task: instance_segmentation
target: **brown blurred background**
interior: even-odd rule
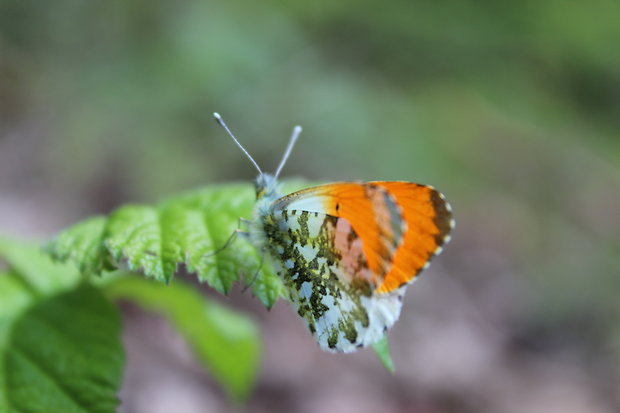
[[[321,353],[285,301],[268,313],[255,299],[236,291],[229,300],[204,290],[214,298],[252,315],[259,322],[264,341],[264,360],[247,412],[519,412],[607,413],[620,411],[620,23],[620,4],[613,0],[492,2],[344,1],[285,2],[157,1],[0,0],[0,233],[22,239],[45,239],[71,223],[129,202],[153,202],[182,191],[217,182],[252,179],[255,171],[209,116],[218,110],[264,169],[274,169],[294,124],[304,125],[304,133],[283,174],[318,181],[362,179],[400,179],[432,184],[444,192],[454,207],[457,223],[452,242],[407,295],[401,319],[390,334],[397,373],[386,374],[370,350],[339,356]],[[190,355],[182,341],[162,319],[126,305],[124,309],[128,360],[121,413],[237,411]]]

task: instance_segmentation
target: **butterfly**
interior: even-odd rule
[[[450,206],[442,194],[430,186],[399,181],[351,182],[331,183],[281,195],[277,179],[301,131],[301,127],[295,127],[284,155],[274,175],[263,173],[259,166],[233,135],[218,113],[214,113],[215,118],[260,172],[255,181],[256,201],[253,217],[246,233],[253,244],[262,253],[268,253],[288,293],[291,302],[322,349],[331,352],[351,352],[379,341],[399,317],[406,288],[442,249],[450,239],[450,233],[455,224]]]

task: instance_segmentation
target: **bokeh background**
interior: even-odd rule
[[[259,322],[264,341],[264,357],[257,385],[246,409],[251,412],[520,412],[608,413],[620,411],[620,4],[614,0],[572,1],[359,1],[158,1],[0,0],[0,232],[21,239],[45,239],[71,223],[129,202],[153,202],[189,189],[218,182],[252,179],[256,172],[209,115],[218,110],[265,170],[276,166],[294,124],[303,124],[304,132],[283,175],[316,180],[398,179],[433,184],[451,200],[458,224],[451,243],[407,296],[402,317],[390,335],[397,372],[389,376],[369,351],[336,356],[321,352],[284,301],[268,312],[254,299],[236,290],[230,298],[212,297],[249,314]],[[120,412],[132,413],[237,411],[188,352],[184,343],[161,318],[124,305],[128,362]]]

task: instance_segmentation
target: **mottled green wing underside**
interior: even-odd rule
[[[376,342],[384,336],[384,332],[397,320],[400,313],[403,290],[399,289],[387,294],[375,294],[371,285],[359,239],[345,219],[321,213],[286,209],[273,211],[264,218],[264,227],[269,249],[294,305],[323,350],[335,352],[350,352]],[[342,239],[350,241],[343,244]]]

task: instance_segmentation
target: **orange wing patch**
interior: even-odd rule
[[[335,183],[306,189],[286,196],[277,201],[278,207],[320,212],[341,218],[349,222],[355,233],[362,241],[362,247],[367,265],[372,274],[372,283],[378,293],[388,293],[413,280],[418,273],[425,268],[430,259],[441,251],[441,247],[449,239],[448,235],[453,225],[450,207],[441,194],[431,187],[414,183],[377,181],[366,183]]]
[[[363,249],[378,293],[387,293],[411,281],[425,268],[430,259],[441,251],[441,246],[448,240],[448,236],[453,224],[450,207],[440,193],[428,186],[405,182],[370,182],[365,184],[350,183],[329,185],[325,206],[328,214],[344,218],[349,222],[363,242]],[[402,224],[404,237],[398,239],[398,245],[393,253],[386,248],[384,240],[386,236],[395,235],[389,230]],[[369,189],[378,187],[385,190],[395,202],[399,209],[399,217],[389,211],[389,203],[383,197],[383,191]]]
[[[342,218],[349,222],[356,234],[362,241],[362,246],[368,267],[373,275],[373,284],[378,285],[391,266],[393,256],[402,239],[403,230],[400,215],[396,210],[396,202],[384,189],[374,185],[353,183],[345,183],[329,185],[324,205],[327,214]],[[399,216],[393,217],[396,213]]]
[[[409,282],[421,271],[426,267],[430,259],[441,251],[441,247],[449,240],[449,233],[455,223],[452,219],[451,208],[442,195],[431,187],[427,186],[403,182],[375,182],[375,184],[387,189],[395,198],[398,204],[402,209],[402,215],[407,227],[402,245],[397,250],[390,270],[386,275],[376,291],[380,293],[385,293],[393,290]]]
[[[396,201],[385,188],[369,183],[333,183],[299,191],[280,198],[273,206],[274,209],[301,210],[312,212],[317,212],[344,219],[349,223],[356,236],[362,240],[362,247],[366,264],[372,275],[370,280],[375,288],[383,281],[383,277],[389,270],[392,264],[392,260],[398,246],[402,241],[404,226]]]

